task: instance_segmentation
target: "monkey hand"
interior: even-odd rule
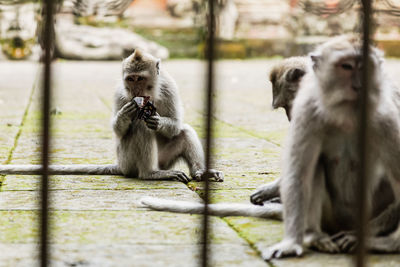
[[[303,246],[290,239],[285,239],[280,242],[271,247],[270,247],[265,251],[262,254],[263,259],[267,261],[268,261],[274,258],[279,258],[293,256],[302,256],[304,252]]]
[[[339,248],[341,252],[354,252],[357,246],[358,242],[357,243],[357,238],[354,231],[342,231],[332,236],[332,240],[336,243]]]
[[[204,170],[198,170],[195,174],[193,178],[197,181],[202,181],[206,179],[213,179],[217,182],[223,182],[224,180],[224,174],[221,172],[213,169],[209,169],[208,172]]]
[[[250,199],[251,203],[257,205],[263,205],[265,201],[272,200],[269,202],[276,202],[280,203],[280,198],[278,197],[273,197],[273,185],[269,184],[264,184],[257,188],[255,192],[251,194]]]
[[[146,125],[148,128],[156,131],[160,129],[161,119],[161,118],[157,112],[156,114],[150,117],[145,120]]]
[[[131,101],[126,104],[118,111],[117,115],[120,119],[125,120],[131,122],[132,120],[137,118],[138,106],[136,102],[135,101]]]

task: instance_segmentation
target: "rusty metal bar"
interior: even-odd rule
[[[43,39],[44,51],[43,60],[42,105],[42,114],[43,118],[42,131],[42,169],[41,192],[40,228],[40,266],[45,267],[49,265],[50,251],[48,242],[49,236],[49,215],[48,210],[49,206],[48,183],[49,169],[48,171],[49,161],[50,131],[50,110],[51,88],[51,68],[53,39],[53,18],[54,4],[53,0],[44,0],[43,5],[44,13],[44,34]]]
[[[367,206],[367,188],[369,181],[367,169],[368,163],[368,129],[369,111],[368,94],[370,87],[370,81],[371,72],[369,56],[370,48],[371,16],[372,12],[371,7],[371,0],[362,0],[362,21],[363,25],[362,32],[362,74],[361,72],[362,86],[363,90],[360,91],[360,103],[359,126],[358,138],[359,142],[360,168],[358,178],[358,200],[356,213],[358,218],[356,235],[357,234],[358,245],[355,257],[355,266],[360,267],[366,266],[366,239],[368,232],[367,225],[368,211],[366,210]]]
[[[208,27],[206,45],[206,50],[205,48],[207,63],[207,79],[206,120],[206,139],[205,160],[207,173],[211,166],[212,131],[213,127],[212,117],[213,107],[214,76],[214,67],[215,45],[215,27],[214,4],[214,0],[208,0],[207,27]],[[209,200],[209,176],[205,174],[205,181],[204,206],[205,204],[203,219],[202,240],[203,248],[202,246],[201,266],[205,267],[209,266],[209,253],[208,234],[210,230],[208,206]]]

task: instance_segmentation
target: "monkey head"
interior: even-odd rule
[[[315,74],[317,86],[320,90],[319,94],[322,101],[322,105],[328,112],[342,121],[348,120],[352,120],[351,124],[355,123],[357,109],[360,98],[360,93],[363,89],[361,80],[362,70],[362,44],[359,38],[352,36],[340,36],[334,38],[318,47],[315,51],[310,54],[312,70]],[[382,56],[378,49],[371,47],[370,54],[371,70],[370,68],[371,85],[368,93],[369,105],[374,105],[379,96],[379,85]]]
[[[305,74],[307,69],[307,57],[292,57],[286,59],[274,66],[270,72],[269,80],[272,83],[273,99],[272,105],[274,109],[281,107],[283,107],[285,110],[289,120],[291,119],[291,111],[294,99],[298,90],[300,81]]]
[[[147,53],[144,52],[138,49],[136,49],[130,56],[123,60],[123,81],[129,97],[132,98],[138,96],[149,96],[154,99],[157,95],[158,85],[158,80],[160,73],[160,60]]]

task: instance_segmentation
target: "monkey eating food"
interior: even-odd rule
[[[150,117],[155,115],[156,113],[156,109],[150,100],[150,96],[146,96],[144,97],[134,97],[133,99],[138,105],[139,110],[138,111],[138,115],[137,119],[147,121]]]
[[[116,139],[117,164],[103,165],[49,165],[49,174],[92,174],[123,175],[129,177],[137,177],[141,179],[158,180],[163,179],[187,182],[191,179],[184,172],[170,169],[177,161],[182,159],[188,165],[191,177],[197,180],[201,180],[208,176],[216,181],[223,181],[223,173],[212,169],[206,171],[203,148],[197,135],[192,127],[183,123],[183,110],[176,83],[170,75],[161,67],[160,60],[138,49],[122,61],[122,80],[115,93],[112,126]],[[40,173],[41,165],[0,165],[0,174],[31,174]]]

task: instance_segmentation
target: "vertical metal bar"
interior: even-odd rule
[[[50,254],[48,242],[49,232],[49,218],[48,209],[49,205],[48,186],[48,177],[49,155],[50,133],[50,115],[51,83],[51,67],[53,40],[53,17],[54,5],[53,0],[44,0],[43,4],[44,6],[44,32],[43,41],[44,47],[43,68],[42,109],[43,122],[42,127],[42,170],[41,193],[41,205],[40,228],[41,239],[40,242],[40,258],[41,266],[44,267],[48,266],[49,262],[49,256]]]
[[[214,0],[208,0],[208,10],[207,23],[208,31],[206,43],[207,72],[207,83],[206,116],[207,114],[206,123],[206,146],[205,155],[206,167],[207,173],[211,166],[211,159],[212,137],[212,125],[213,127],[212,118],[213,105],[214,77],[214,52],[215,33],[214,31],[215,27],[214,4]],[[204,210],[202,240],[203,245],[202,249],[201,266],[206,267],[208,266],[209,251],[208,248],[208,234],[210,229],[209,222],[208,206],[209,200],[209,175],[205,174],[205,187],[204,200],[205,206]]]
[[[360,95],[359,131],[358,135],[359,143],[360,167],[358,179],[359,188],[358,193],[357,213],[358,223],[357,231],[358,245],[355,258],[355,265],[358,267],[363,267],[366,263],[366,237],[368,233],[367,230],[367,222],[368,214],[366,209],[367,207],[367,196],[366,196],[369,179],[367,170],[368,162],[368,129],[369,111],[368,94],[370,87],[370,83],[369,81],[371,73],[369,55],[370,35],[371,5],[371,0],[362,0],[362,21],[363,25],[362,32],[363,41],[362,46],[362,86],[363,90],[361,90]]]

